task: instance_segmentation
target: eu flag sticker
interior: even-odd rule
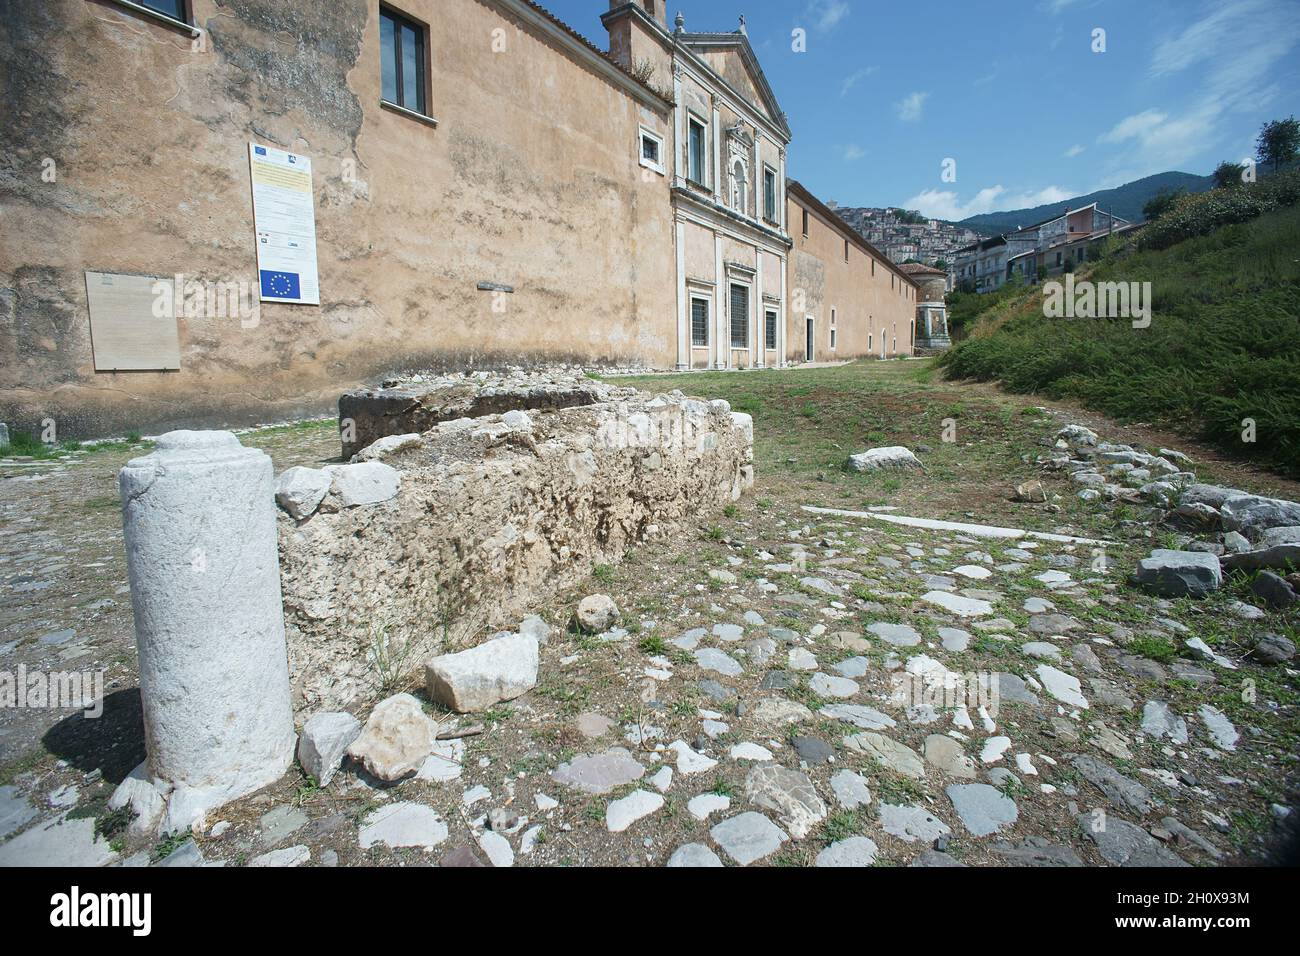
[[[280,271],[260,270],[261,296],[265,298],[294,299],[301,298],[300,279],[299,274]]]

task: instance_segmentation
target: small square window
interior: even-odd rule
[[[641,166],[651,169],[661,174],[666,172],[663,164],[664,142],[663,138],[642,126],[639,137],[640,143],[639,162]]]

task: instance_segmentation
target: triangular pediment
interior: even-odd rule
[[[739,32],[729,33],[701,33],[679,34],[681,43],[707,65],[713,72],[756,110],[789,135],[789,128],[785,117],[767,81],[746,35]]]

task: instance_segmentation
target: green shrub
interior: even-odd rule
[[[1144,249],[1166,249],[1189,238],[1206,235],[1225,225],[1247,222],[1271,211],[1300,203],[1300,170],[1289,170],[1237,188],[1221,188],[1199,193],[1179,195],[1160,216],[1158,220],[1147,225],[1139,235],[1138,246]]]

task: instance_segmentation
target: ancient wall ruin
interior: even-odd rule
[[[587,577],[596,563],[617,564],[631,545],[674,529],[704,511],[740,496],[752,484],[752,420],[726,404],[604,386],[603,400],[594,405],[445,421],[418,435],[390,436],[363,452],[357,463],[322,470],[292,469],[281,477],[279,532],[282,583],[295,707],[300,713],[337,708],[376,696],[386,673],[416,671],[428,655],[468,645],[496,630],[513,627],[532,604]]]

